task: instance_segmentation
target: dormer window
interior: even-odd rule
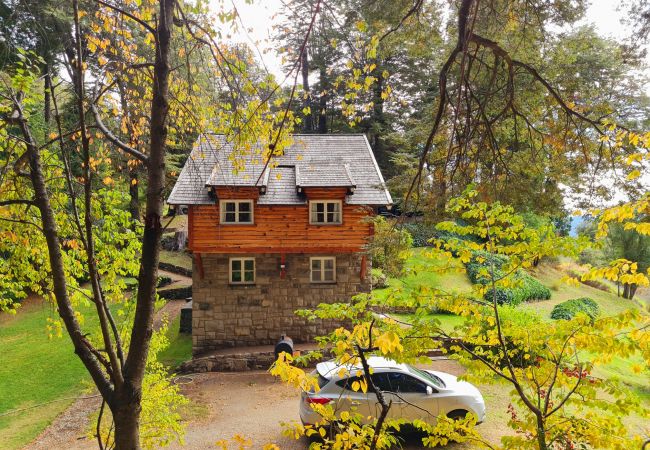
[[[310,201],[310,224],[318,225],[327,224],[342,224],[342,201],[338,200],[318,200],[316,201]]]
[[[220,200],[220,222],[223,224],[253,224],[253,200]]]

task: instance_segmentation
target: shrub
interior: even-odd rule
[[[514,277],[517,284],[517,286],[512,289],[515,302],[516,303],[538,300],[547,300],[551,298],[551,291],[539,281],[530,275],[523,269],[519,269]]]
[[[172,283],[173,280],[168,276],[159,276],[158,278],[157,287],[160,288],[168,285]]]
[[[404,224],[404,228],[409,232],[412,237],[412,245],[415,247],[425,247],[430,245],[429,241],[436,236],[436,232],[435,225],[429,223],[421,222],[412,222]]]
[[[587,297],[570,299],[555,306],[551,313],[551,318],[555,320],[570,320],[575,317],[579,313],[585,313],[593,322],[600,312],[598,304],[592,299]]]
[[[470,280],[474,284],[489,284],[489,276],[481,275],[481,269],[485,269],[489,272],[493,266],[494,268],[496,277],[499,277],[501,269],[508,259],[505,255],[493,254],[483,251],[473,251],[471,260],[465,265],[467,274]]]
[[[520,302],[515,303],[515,299],[512,290],[498,287],[494,289],[490,289],[484,294],[484,298],[486,301],[493,302],[496,295],[496,303],[499,305],[515,305]]]
[[[382,270],[378,268],[373,268],[371,271],[371,281],[373,289],[382,289],[388,287],[388,278]]]
[[[516,286],[512,288],[498,288],[496,294],[496,300],[498,305],[517,305],[523,302],[538,300],[546,300],[551,298],[551,290],[545,286],[536,279],[530,275],[523,269],[519,269],[513,276]],[[509,259],[503,255],[496,255],[481,251],[474,251],[470,262],[466,264],[467,275],[472,283],[485,285],[490,282],[489,271],[494,268],[496,277],[502,276],[501,270],[503,266]],[[489,289],[484,296],[485,300],[493,302],[493,290]],[[482,269],[488,272],[488,276],[481,272]]]
[[[378,216],[373,220],[375,231],[373,239],[368,248],[373,262],[373,266],[382,270],[388,277],[398,277],[402,274],[405,264],[409,257],[413,241],[412,237],[406,229],[394,226],[394,222],[386,220],[384,217]]]

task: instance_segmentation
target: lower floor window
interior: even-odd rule
[[[230,284],[251,284],[255,282],[255,258],[243,258],[230,258]]]
[[[311,276],[310,278],[312,283],[317,283],[336,282],[336,261],[335,257],[310,257]]]

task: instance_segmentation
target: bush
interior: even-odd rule
[[[490,280],[489,275],[490,270],[494,267],[496,277],[500,277],[500,272],[503,265],[507,263],[508,259],[505,255],[493,254],[483,251],[473,251],[471,260],[465,265],[467,274],[470,280],[474,284],[488,284]],[[488,276],[482,275],[480,273],[481,269],[486,269],[488,272]]]
[[[517,305],[523,302],[538,300],[546,300],[551,298],[551,291],[545,286],[533,277],[528,274],[525,270],[519,268],[513,276],[516,286],[512,288],[497,288],[496,297],[497,304],[502,305]],[[503,275],[501,271],[503,266],[508,262],[508,258],[504,255],[492,254],[482,251],[476,251],[472,253],[472,258],[466,265],[466,270],[468,277],[472,283],[485,285],[489,284],[490,280],[489,272],[494,268],[495,272],[495,277],[500,277]],[[493,290],[489,289],[484,296],[485,300],[493,302]],[[481,273],[487,271],[488,275]]]
[[[371,281],[373,289],[382,289],[388,287],[388,278],[382,270],[374,267],[371,271]]]
[[[412,237],[412,245],[415,247],[423,247],[430,246],[429,241],[436,236],[437,231],[435,225],[423,222],[412,222],[406,223],[403,227],[409,232]]]
[[[551,312],[551,318],[555,320],[570,320],[580,313],[586,314],[593,322],[600,312],[598,304],[592,299],[584,296],[583,298],[571,299],[556,305]]]
[[[413,241],[412,237],[406,229],[394,226],[394,222],[386,220],[383,216],[378,216],[373,220],[375,231],[373,239],[368,248],[371,256],[374,267],[380,269],[389,277],[398,277],[402,274],[405,264],[409,257]]]
[[[535,278],[531,276],[523,269],[519,269],[515,275],[515,281],[517,282],[517,286],[512,289],[515,302],[516,303],[539,300],[547,300],[551,298],[551,290],[545,286]]]
[[[520,302],[515,303],[515,299],[512,290],[498,287],[494,289],[489,289],[484,295],[484,299],[487,301],[492,302],[494,301],[494,297],[496,294],[496,303],[499,305],[515,305]]]
[[[160,288],[171,284],[174,281],[168,276],[159,276],[158,279],[157,283],[157,287]]]

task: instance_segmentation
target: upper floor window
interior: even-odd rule
[[[319,200],[310,202],[310,224],[342,224],[342,202],[339,200]]]
[[[226,224],[253,224],[253,200],[220,200],[220,222]]]
[[[230,264],[229,271],[229,280],[231,284],[253,284],[255,281],[255,259],[248,257],[238,257],[236,258],[230,258],[229,263]]]

